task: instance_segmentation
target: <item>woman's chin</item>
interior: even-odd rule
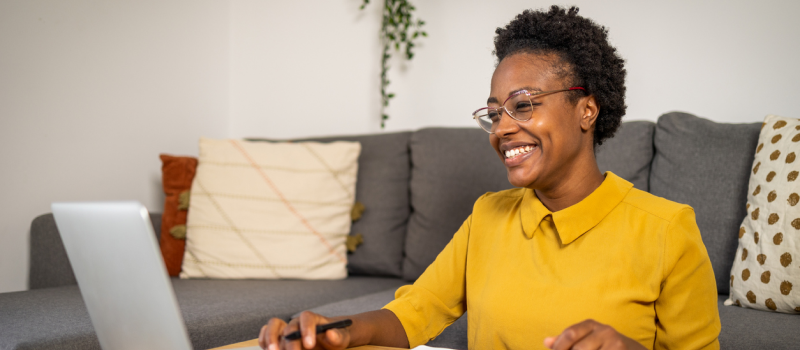
[[[534,180],[534,178],[529,176],[520,176],[517,174],[512,173],[514,172],[509,172],[508,179],[512,186],[516,187],[521,188],[525,187],[526,188],[530,187]]]

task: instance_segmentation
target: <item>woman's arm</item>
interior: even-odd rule
[[[661,292],[655,303],[655,310],[658,321],[654,349],[719,349],[718,337],[721,327],[717,302],[718,295],[714,274],[710,260],[695,219],[694,211],[688,207],[676,214],[671,221],[666,233],[664,245],[664,267]]]
[[[396,299],[380,310],[350,316],[329,318],[307,311],[287,324],[281,319],[274,318],[260,331],[259,344],[262,348],[271,350],[286,349],[344,349],[349,346],[376,345],[407,348],[428,342],[466,311],[465,295],[466,291],[466,259],[472,215],[462,225],[449,243],[414,284],[401,287],[396,294]],[[350,317],[354,324],[345,329],[333,329],[316,337],[306,338],[314,332],[316,325],[333,322]],[[290,333],[300,329],[303,336],[302,341],[285,341],[282,336]]]

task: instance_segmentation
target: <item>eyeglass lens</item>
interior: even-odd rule
[[[475,116],[481,128],[488,132],[493,133],[500,121],[501,116],[504,112],[508,114],[514,119],[520,121],[526,121],[531,119],[533,107],[531,97],[525,93],[520,93],[508,99],[501,108],[488,108],[478,111]]]

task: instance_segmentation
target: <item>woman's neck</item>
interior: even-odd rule
[[[592,163],[574,167],[583,171],[567,171],[565,176],[561,176],[555,184],[544,189],[535,189],[536,194],[542,204],[552,212],[556,212],[576,204],[588,196],[598,188],[605,179],[604,174],[601,173],[593,157]]]

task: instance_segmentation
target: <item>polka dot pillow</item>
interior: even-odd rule
[[[750,308],[788,313],[800,313],[800,204],[800,182],[797,177],[800,170],[800,160],[796,160],[800,149],[800,120],[770,115],[766,117],[761,131],[750,178],[746,207],[748,212],[738,232],[739,243],[730,276],[731,290],[730,296],[724,305],[735,305]]]

